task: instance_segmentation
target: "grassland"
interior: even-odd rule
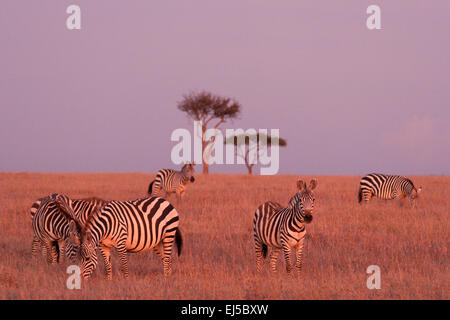
[[[113,255],[113,281],[105,281],[102,262],[90,281],[82,284],[82,290],[68,290],[65,283],[68,276],[65,272],[68,264],[48,265],[43,258],[32,260],[30,256],[32,236],[29,209],[34,200],[54,192],[64,193],[74,198],[93,196],[119,200],[134,199],[144,196],[152,174],[68,174],[0,173],[0,299],[449,299],[448,243],[449,239],[450,177],[411,177],[416,184],[424,187],[416,209],[406,204],[401,207],[395,202],[375,201],[364,208],[357,203],[358,177],[319,176],[316,194],[316,211],[313,222],[307,226],[308,236],[305,243],[303,276],[286,275],[283,260],[279,260],[278,274],[271,274],[266,260],[262,274],[255,273],[252,228],[253,215],[257,206],[268,199],[285,204],[294,193],[297,176],[197,175],[195,183],[189,186],[184,200],[179,204],[174,197],[170,199],[180,213],[180,226],[184,239],[183,251],[180,257],[174,257],[172,276],[166,280],[162,276],[162,264],[157,256],[151,251],[129,255],[130,279],[124,279],[119,272],[117,255]],[[381,290],[368,290],[366,268],[374,264],[381,267]],[[311,176],[301,176],[309,180]]]

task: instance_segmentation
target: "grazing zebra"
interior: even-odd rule
[[[97,266],[97,255],[96,248],[99,247],[105,264],[107,280],[112,279],[112,268],[110,256],[111,247],[115,247],[119,255],[122,271],[125,277],[128,277],[128,271],[127,252],[138,252],[157,247],[162,241],[163,249],[162,258],[165,277],[171,273],[171,254],[174,241],[178,248],[178,256],[181,252],[182,238],[179,229],[179,214],[172,205],[164,199],[159,197],[151,197],[128,201],[111,201],[100,210],[94,213],[88,220],[81,234],[81,261],[83,277],[88,279]]]
[[[186,188],[186,186],[189,181],[192,183],[195,181],[194,175],[194,168],[195,164],[187,163],[182,167],[181,171],[177,171],[170,169],[165,169],[159,170],[157,174],[155,179],[150,184],[148,190],[148,194],[151,196],[156,196],[168,198],[172,193],[176,193],[178,199],[180,200],[184,195]]]
[[[259,206],[255,212],[254,221],[254,235],[256,258],[257,271],[261,271],[261,260],[267,256],[268,245],[272,247],[271,258],[270,262],[272,271],[276,272],[276,264],[280,248],[283,251],[286,263],[286,269],[289,274],[291,271],[291,261],[290,256],[291,248],[296,248],[296,262],[295,266],[299,273],[302,267],[302,260],[303,244],[306,232],[304,225],[311,222],[315,198],[313,192],[317,185],[317,179],[312,179],[309,186],[301,180],[297,181],[298,192],[291,198],[286,208],[281,207],[278,203],[272,202],[267,202]]]
[[[373,196],[387,200],[396,199],[402,200],[409,197],[410,204],[415,205],[415,199],[417,199],[422,189],[420,186],[417,190],[412,181],[405,177],[392,175],[377,174],[373,173],[365,176],[360,180],[360,186],[358,196],[359,203],[364,200],[367,204]]]
[[[39,244],[45,247],[45,251],[47,258],[47,262],[51,264],[59,261],[65,250],[67,255],[75,264],[80,239],[81,226],[75,218],[70,206],[70,199],[63,195],[53,194],[45,198],[39,200],[40,202],[38,208],[32,216],[32,228],[34,234],[32,248],[32,254],[34,257]]]
[[[103,206],[108,202],[102,199],[94,197],[82,199],[72,200],[70,202],[68,196],[60,195],[61,199],[68,203],[71,203],[71,207],[67,210],[73,210],[74,217],[80,225],[82,227],[86,221],[89,216],[96,210],[96,208]],[[57,241],[52,242],[52,251],[56,253],[57,257],[56,261],[60,262],[64,255],[64,241],[60,240],[59,242]],[[47,257],[47,252],[46,247],[40,240],[36,235],[34,235],[32,245],[32,256],[35,256],[37,251],[41,246],[43,255]],[[40,207],[42,201],[47,198],[40,198],[33,203],[30,211],[32,221],[34,216]],[[56,198],[57,193],[50,196],[51,197]]]

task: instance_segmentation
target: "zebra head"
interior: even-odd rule
[[[416,205],[416,199],[419,198],[419,194],[421,193],[422,189],[421,185],[420,187],[416,189],[417,188],[413,187],[409,196],[410,203],[411,203],[414,208]]]
[[[80,236],[81,238],[80,230],[81,232],[79,225],[73,220],[72,219],[69,223],[69,236],[65,239],[66,245],[66,254],[72,262],[72,263],[76,263],[79,257],[80,247]]]
[[[186,179],[183,181],[190,181],[192,184],[195,180],[195,179],[193,175],[194,173],[194,169],[195,163],[191,163],[187,162],[182,168],[181,172],[182,172],[184,178]]]
[[[299,213],[301,222],[307,223],[311,222],[313,218],[312,214],[313,214],[315,198],[313,191],[317,186],[317,180],[312,178],[308,187],[303,180],[298,180],[297,183],[298,192],[290,199],[288,207],[296,210]]]
[[[422,190],[422,189],[421,185],[420,187],[416,189],[416,188],[413,189],[411,193],[411,199],[414,200],[418,198]]]
[[[93,236],[90,230],[83,230],[81,237],[81,243],[80,254],[82,269],[82,274],[85,279],[89,278],[92,273],[95,269],[97,265],[97,254],[96,250],[97,246]]]
[[[54,194],[50,197],[54,200],[56,206],[59,210],[62,215],[69,221],[68,228],[68,234],[65,240],[66,244],[66,255],[70,258],[73,263],[75,263],[77,259],[79,254],[79,250],[81,233],[81,225],[82,225],[76,216],[72,208],[72,200],[68,196],[60,194]]]

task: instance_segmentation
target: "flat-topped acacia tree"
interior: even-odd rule
[[[252,174],[253,167],[258,161],[260,157],[266,153],[268,148],[273,146],[276,142],[278,146],[285,147],[287,144],[286,140],[280,137],[276,140],[269,135],[262,133],[256,133],[251,135],[245,134],[236,135],[228,137],[224,142],[226,144],[233,144],[235,147],[237,156],[243,159],[248,170],[248,174]],[[260,145],[264,146],[260,149]],[[249,142],[254,141],[254,144]],[[252,156],[255,158],[250,158]]]
[[[215,139],[215,135],[209,139],[206,139],[206,132],[209,127],[216,129],[229,120],[237,118],[239,116],[241,109],[239,102],[232,98],[218,96],[206,91],[200,92],[191,92],[183,96],[183,100],[177,104],[178,109],[186,113],[188,117],[196,121],[201,121],[202,126],[201,130],[202,152],[203,173],[208,174],[209,172],[209,165],[208,161]]]

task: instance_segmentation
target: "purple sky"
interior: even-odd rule
[[[42,1],[2,0],[0,4],[0,171],[88,172],[156,172],[159,168],[172,167],[170,152],[175,143],[170,141],[171,132],[178,127],[192,130],[192,122],[175,107],[182,95],[192,90],[204,90],[236,98],[243,106],[242,117],[224,127],[245,128],[278,128],[289,145],[280,150],[280,174],[361,174],[372,172],[407,174],[450,174],[450,80],[450,0],[419,1],[353,0],[268,1],[254,0],[202,1],[48,0]],[[76,3],[82,8],[82,31],[69,31],[66,27],[66,7]],[[382,30],[369,31],[366,27],[366,9],[371,3],[381,6]],[[245,173],[245,166],[212,165],[209,171]]]

